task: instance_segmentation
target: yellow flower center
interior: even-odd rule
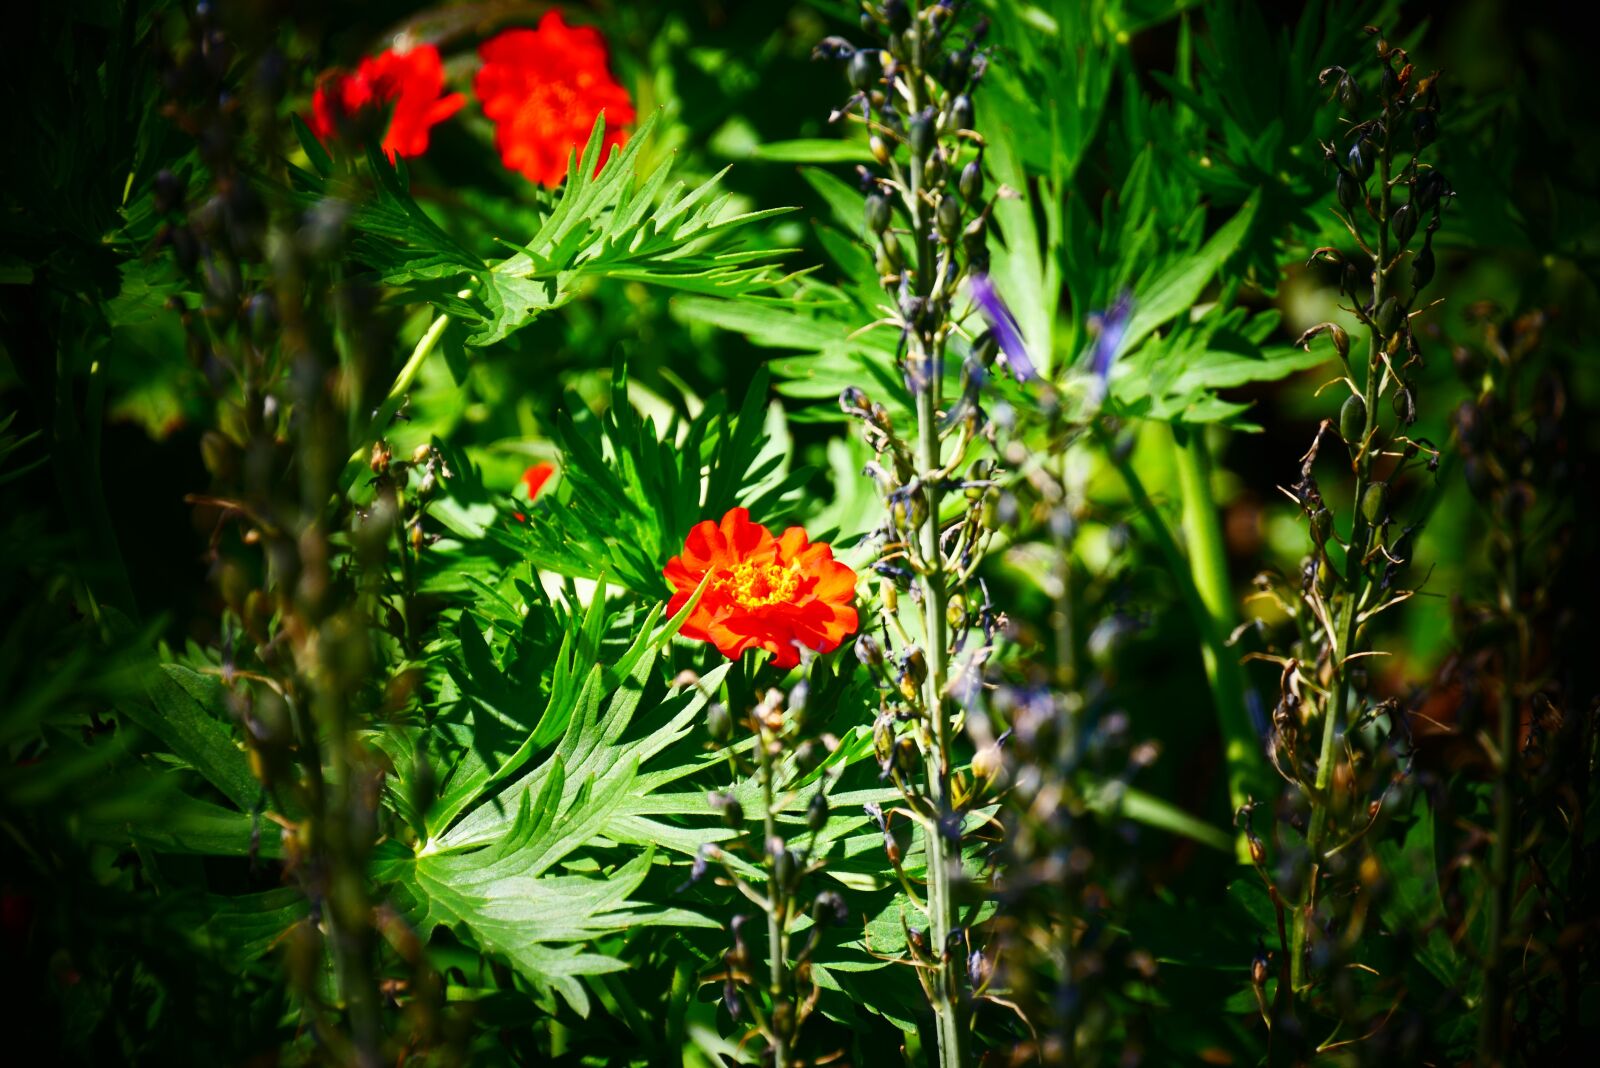
[[[746,561],[735,564],[726,569],[726,576],[718,580],[717,587],[726,590],[735,602],[746,608],[757,608],[792,600],[799,587],[801,577],[797,568],[793,565],[786,567],[773,563],[759,563]]]

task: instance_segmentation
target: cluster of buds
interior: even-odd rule
[[[897,367],[914,401],[914,426],[855,388],[840,397],[843,411],[859,420],[876,457],[865,473],[876,481],[886,504],[879,573],[885,641],[892,631],[898,654],[886,654],[875,640],[860,639],[857,652],[883,682],[884,706],[875,735],[883,774],[899,787],[905,807],[877,814],[891,859],[911,901],[922,904],[928,924],[907,923],[909,952],[937,1020],[937,1063],[946,1068],[968,1063],[972,982],[966,963],[973,951],[957,899],[968,883],[962,860],[965,821],[974,801],[973,780],[954,773],[953,749],[961,716],[981,698],[981,671],[992,650],[995,616],[975,575],[994,534],[998,493],[993,464],[972,454],[993,451],[993,429],[980,401],[985,379],[1001,358],[1019,378],[1033,375],[1015,323],[989,284],[987,243],[996,193],[987,192],[974,95],[987,72],[986,19],[967,20],[964,0],[884,0],[862,4],[861,28],[871,45],[831,37],[818,44],[817,56],[842,63],[852,93],[832,119],[864,125],[875,166],[857,172],[864,203],[864,232],[888,300],[880,325],[898,331]],[[900,816],[921,833],[926,863],[925,894],[915,892],[895,829]],[[901,618],[901,592],[910,591],[921,634],[914,640]],[[945,365],[949,353],[961,356],[960,387],[947,397]],[[973,307],[989,325],[975,336],[963,326]],[[972,300],[957,310],[964,287]]]
[[[766,929],[765,975],[746,935],[747,915],[736,915],[729,926],[731,944],[707,982],[721,982],[723,1006],[736,1024],[749,1020],[752,1033],[764,1043],[772,1064],[778,1068],[810,1062],[799,1053],[804,1027],[815,1011],[819,992],[812,975],[812,961],[827,930],[845,923],[849,912],[841,895],[831,889],[812,894],[807,889],[824,864],[822,836],[832,815],[827,792],[832,780],[822,766],[839,745],[837,737],[824,733],[812,738],[808,726],[812,684],[828,691],[837,682],[816,659],[810,659],[811,673],[788,691],[772,688],[750,695],[742,722],[752,743],[753,767],[747,765],[735,740],[735,719],[723,701],[710,702],[707,729],[747,787],[712,794],[708,800],[732,834],[721,843],[701,847],[691,877],[698,882],[717,867],[716,882],[734,889],[762,913]],[[794,821],[779,816],[792,809],[804,813],[798,833],[786,833]],[[794,926],[808,920],[807,934],[797,946],[792,939]],[[759,884],[745,877],[752,864],[766,876]],[[747,818],[747,805],[759,808],[758,825]],[[697,677],[680,680],[698,686]]]

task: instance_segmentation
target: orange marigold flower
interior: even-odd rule
[[[381,145],[388,158],[421,156],[427,149],[431,127],[450,117],[466,103],[462,93],[440,96],[444,87],[443,64],[437,48],[429,43],[401,51],[391,49],[363,60],[354,72],[331,71],[321,76],[312,101],[311,130],[324,142],[338,134],[360,142],[362,124],[392,104],[392,112]]]
[[[667,609],[669,616],[681,610],[707,575],[711,578],[696,608],[680,630],[685,637],[711,642],[727,657],[736,658],[748,649],[762,648],[774,653],[773,665],[784,669],[799,664],[798,645],[824,653],[836,649],[844,638],[858,630],[858,614],[852,603],[857,577],[849,567],[834,560],[830,545],[810,542],[803,528],[791,527],[776,539],[766,527],[751,522],[746,508],[734,508],[718,523],[703,520],[690,531],[682,554],[671,559],[663,572],[675,591]]]
[[[546,187],[557,187],[565,176],[571,149],[585,145],[597,115],[604,110],[607,123],[602,160],[627,138],[621,127],[636,118],[628,92],[609,73],[606,43],[594,27],[568,25],[556,10],[544,14],[536,29],[518,28],[502,32],[479,47],[483,64],[473,85],[485,113],[496,124],[495,141],[505,166]]]

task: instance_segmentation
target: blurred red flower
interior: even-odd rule
[[[554,464],[547,462],[539,462],[527,468],[522,475],[522,479],[528,498],[531,502],[536,500],[543,487],[556,472],[557,468]],[[512,513],[518,522],[526,522],[527,516],[520,511]]]
[[[675,589],[666,611],[673,616],[684,606],[708,574],[710,583],[680,632],[686,637],[711,642],[727,657],[736,658],[749,648],[762,648],[774,653],[773,665],[783,669],[799,664],[797,644],[820,652],[830,652],[859,627],[853,600],[857,576],[849,567],[834,560],[830,545],[810,542],[803,528],[790,527],[777,539],[765,526],[752,523],[745,508],[730,509],[719,524],[704,520],[690,531],[682,554],[671,559],[663,573]]]
[[[522,476],[522,480],[526,489],[530,501],[536,499],[541,489],[556,472],[556,468],[554,464],[547,462],[539,462],[526,469]]]
[[[608,68],[608,54],[604,38],[591,26],[568,26],[556,10],[545,13],[536,29],[518,28],[502,32],[479,47],[483,64],[473,85],[485,113],[496,124],[495,141],[505,166],[546,187],[558,186],[566,173],[570,151],[586,143],[598,113],[605,111],[607,126],[601,160],[627,139],[622,127],[636,118],[627,90],[613,79]]]
[[[338,135],[361,143],[362,124],[379,116],[387,106],[393,107],[381,145],[389,159],[420,156],[427,150],[431,128],[451,116],[465,104],[465,96],[459,92],[443,96],[444,75],[441,57],[436,47],[426,43],[404,51],[390,50],[363,60],[354,72],[327,71],[319,80],[312,102],[311,130],[324,141]]]

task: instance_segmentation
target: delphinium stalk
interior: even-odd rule
[[[803,1030],[815,1007],[818,991],[811,978],[811,961],[825,929],[846,919],[846,904],[835,890],[806,896],[811,877],[823,868],[817,842],[830,816],[827,772],[811,777],[838,741],[828,736],[807,736],[808,683],[804,678],[789,689],[729,686],[723,696],[746,707],[740,721],[749,743],[747,758],[734,755],[741,747],[730,747],[730,760],[741,778],[755,777],[761,834],[754,836],[736,791],[712,795],[711,802],[737,836],[720,845],[703,847],[694,868],[697,879],[715,862],[723,870],[719,881],[730,885],[760,911],[765,929],[766,965],[759,964],[742,914],[731,925],[732,943],[715,978],[723,983],[723,1003],[736,1022],[748,1015],[775,1068],[817,1062],[800,1051]],[[724,700],[710,705],[707,727],[719,745],[735,740],[735,720]],[[750,653],[744,663],[752,680],[760,675],[762,657]],[[797,946],[793,931],[800,921],[810,918],[809,932]],[[779,818],[787,810],[803,811],[803,826]],[[753,880],[735,857],[747,861],[761,876]]]
[[[1336,773],[1358,728],[1372,724],[1393,736],[1400,730],[1398,709],[1369,700],[1369,620],[1411,595],[1396,584],[1414,546],[1414,529],[1399,522],[1392,509],[1397,485],[1420,466],[1437,469],[1437,452],[1426,442],[1407,435],[1416,418],[1415,373],[1423,358],[1413,321],[1426,307],[1421,295],[1435,273],[1431,241],[1450,191],[1443,177],[1423,157],[1436,137],[1439,107],[1438,75],[1422,76],[1399,48],[1369,27],[1376,44],[1376,71],[1329,68],[1319,75],[1344,113],[1339,141],[1323,146],[1335,178],[1339,218],[1357,249],[1317,249],[1316,257],[1341,267],[1340,288],[1365,334],[1366,345],[1355,344],[1338,324],[1324,323],[1305,333],[1302,344],[1326,332],[1341,362],[1343,402],[1336,420],[1325,420],[1302,463],[1299,481],[1287,491],[1304,512],[1313,542],[1295,596],[1303,605],[1299,654],[1286,662],[1283,691],[1275,717],[1274,756],[1280,771],[1301,790],[1307,810],[1305,867],[1292,914],[1287,977],[1294,997],[1308,996],[1319,979],[1308,964],[1330,866],[1348,864],[1351,848],[1376,822],[1384,795],[1356,805],[1354,785],[1335,791]],[[1319,456],[1329,455],[1329,437],[1341,442],[1352,477],[1348,536],[1343,536],[1313,472]],[[1312,751],[1300,746],[1301,726],[1309,726],[1317,740]],[[1352,763],[1347,777],[1353,785],[1358,770]]]
[[[1473,394],[1455,412],[1454,429],[1464,480],[1482,512],[1489,532],[1490,597],[1458,599],[1454,608],[1461,652],[1441,682],[1465,696],[1454,734],[1465,746],[1482,749],[1490,780],[1488,828],[1480,829],[1467,811],[1460,820],[1463,856],[1443,883],[1448,902],[1478,890],[1474,878],[1489,882],[1485,922],[1475,931],[1470,909],[1451,910],[1459,942],[1483,941],[1478,1063],[1485,1066],[1553,1061],[1582,1044],[1579,1003],[1585,952],[1569,934],[1584,905],[1589,876],[1583,814],[1590,811],[1595,779],[1597,710],[1574,684],[1574,664],[1583,657],[1573,633],[1588,593],[1572,574],[1588,526],[1573,514],[1588,500],[1568,427],[1576,423],[1568,391],[1553,361],[1541,360],[1547,316],[1536,309],[1505,323],[1490,307],[1469,310],[1481,332],[1482,346],[1457,348],[1456,365]]]
[[[855,388],[841,398],[845,412],[859,419],[879,459],[871,468],[890,512],[882,530],[883,623],[900,649],[887,660],[875,642],[858,645],[870,663],[894,676],[877,733],[884,772],[899,787],[925,847],[926,953],[911,946],[935,1019],[940,1065],[968,1063],[970,1000],[963,975],[971,948],[958,911],[964,815],[971,798],[956,796],[954,772],[958,722],[964,710],[952,698],[952,689],[978,673],[987,643],[970,625],[979,615],[974,575],[991,535],[983,517],[991,477],[974,454],[983,444],[988,425],[979,406],[979,389],[1001,345],[1018,375],[1030,372],[1010,321],[984,278],[990,205],[984,191],[983,141],[974,128],[974,95],[988,62],[980,47],[987,23],[967,20],[965,3],[887,0],[862,4],[861,30],[877,44],[859,47],[837,38],[822,42],[818,54],[843,61],[854,94],[834,117],[866,125],[877,169],[861,170],[867,235],[889,303],[881,326],[900,332],[899,367],[913,403],[908,424]],[[998,316],[999,335],[986,335],[966,345],[964,284],[971,278],[973,300]],[[966,348],[958,391],[946,396],[946,359]],[[897,608],[902,590],[914,601],[917,634],[906,632]]]
[[[369,886],[369,859],[382,827],[383,761],[361,737],[377,717],[412,709],[418,673],[404,659],[421,653],[421,622],[414,610],[416,555],[429,541],[420,526],[423,503],[445,470],[431,447],[398,459],[383,440],[369,448],[371,504],[358,509],[339,484],[354,435],[374,406],[367,389],[393,351],[393,335],[373,283],[341,272],[351,204],[335,197],[296,202],[283,163],[291,144],[280,110],[288,65],[273,28],[262,24],[237,41],[207,5],[198,6],[167,68],[167,114],[197,142],[206,182],[190,184],[167,172],[157,177],[158,209],[167,218],[161,239],[200,297],[197,306],[176,295],[170,305],[211,388],[218,418],[201,442],[211,486],[189,499],[214,525],[208,561],[224,612],[219,624],[220,672],[263,790],[257,820],[283,834],[284,877],[305,892],[310,916],[286,933],[284,958],[307,1027],[337,1061],[372,1067],[389,1060],[379,958],[384,933],[416,971],[390,984],[395,992],[433,988],[415,936],[390,912],[380,930]],[[434,1006],[406,996],[419,1027],[410,1042],[429,1045]],[[333,998],[323,975],[325,959],[334,965]]]

